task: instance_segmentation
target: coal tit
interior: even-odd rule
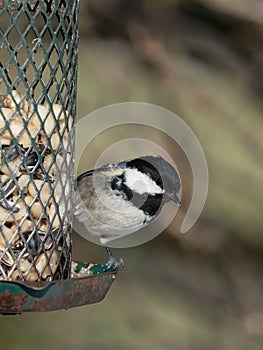
[[[90,235],[96,239],[97,243],[104,245],[109,256],[109,260],[107,264],[108,268],[114,267],[118,264],[112,255],[107,245],[111,241],[123,237],[140,229],[156,218],[161,211],[163,205],[169,201],[173,201],[179,205],[181,204],[178,194],[181,186],[179,175],[172,165],[159,156],[144,156],[142,157],[118,163],[105,165],[94,170],[86,171],[77,177],[75,185],[75,201],[74,222],[73,226],[77,232],[88,231]]]

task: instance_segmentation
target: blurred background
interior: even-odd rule
[[[139,130],[135,127],[128,130],[116,129],[97,138],[87,150],[89,155],[80,163],[80,171],[92,167],[98,156],[111,144],[128,135],[136,138],[141,135],[160,144],[174,159],[181,173],[183,184],[183,203],[173,223],[160,236],[143,246],[114,250],[114,255],[125,259],[127,271],[119,274],[104,302],[82,308],[50,313],[0,317],[1,342],[5,349],[57,348],[67,350],[93,349],[98,350],[171,350],[255,350],[263,348],[263,185],[263,103],[263,4],[257,0],[165,0],[161,1],[91,0],[81,1],[80,20],[78,118],[109,104],[130,101],[150,102],[169,109],[181,117],[197,135],[207,158],[210,178],[208,198],[203,212],[197,223],[186,235],[180,235],[178,229],[190,202],[192,186],[191,171],[185,157],[171,140],[153,130]],[[74,258],[83,261],[105,262],[105,250],[74,235]]]

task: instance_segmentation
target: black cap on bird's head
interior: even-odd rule
[[[174,167],[160,156],[143,156],[143,157],[132,159],[134,160],[127,161],[126,166],[129,168],[134,168],[138,169],[141,173],[146,174],[154,181],[159,188],[163,190],[163,199],[166,203],[171,200],[181,206],[181,201],[177,195],[181,187],[181,182],[178,174]]]

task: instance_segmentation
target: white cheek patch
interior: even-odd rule
[[[155,194],[160,194],[164,193],[164,190],[153,181],[150,177],[136,169],[135,168],[131,169],[129,169],[129,168],[125,170],[125,183],[131,190],[136,192],[140,194],[144,194],[146,193],[154,195]]]

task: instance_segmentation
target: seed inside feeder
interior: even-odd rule
[[[68,161],[71,156],[68,151],[69,137],[68,128],[72,126],[72,119],[68,112],[58,104],[45,104],[33,105],[16,91],[14,91],[4,99],[0,108],[0,280],[24,280],[28,281],[51,280],[54,276],[62,259],[63,239],[64,229],[69,223],[65,221],[66,198],[69,194],[68,174],[66,172]]]

